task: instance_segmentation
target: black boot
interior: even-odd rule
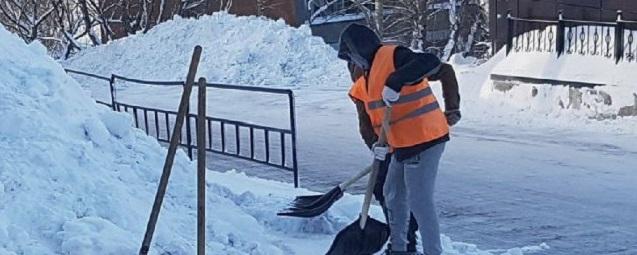
[[[416,252],[417,250],[417,238],[416,233],[418,229],[418,225],[412,213],[410,216],[408,232],[407,236],[408,242],[407,247],[407,251]]]
[[[392,251],[388,248],[389,249],[385,250],[384,255],[422,255],[424,254],[414,251]]]

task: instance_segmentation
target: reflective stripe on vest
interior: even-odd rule
[[[394,148],[400,148],[413,146],[437,139],[448,134],[449,130],[445,117],[426,79],[417,84],[402,86],[399,99],[393,106],[391,125],[387,135],[389,145]],[[366,77],[362,77],[353,84],[349,95],[365,103],[365,109],[369,116],[376,134],[379,135],[384,113],[385,104],[382,99],[382,93],[386,80],[395,70],[393,61],[395,46],[382,46],[377,51],[372,64],[371,69]]]
[[[411,102],[422,99],[423,98],[432,94],[432,91],[430,87],[428,87],[424,89],[413,93],[402,96],[399,97],[399,100],[393,105],[397,105]],[[371,110],[374,110],[380,108],[385,107],[385,104],[383,100],[379,100],[368,103],[367,107]]]
[[[397,123],[401,121],[420,116],[440,108],[438,102],[436,101],[431,103],[430,103],[423,106],[405,115],[390,121],[390,125],[396,124]],[[382,125],[374,125],[375,128],[378,128]]]

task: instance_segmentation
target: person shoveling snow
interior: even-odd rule
[[[460,119],[458,85],[453,67],[441,61],[432,54],[415,53],[407,48],[381,44],[377,36],[368,28],[358,25],[350,25],[341,36],[338,57],[347,61],[353,84],[349,94],[357,108],[360,134],[368,147],[372,150],[376,160],[377,172],[371,171],[373,167],[364,170],[350,180],[336,187],[324,195],[298,197],[293,203],[293,207],[279,215],[303,217],[315,217],[325,212],[334,202],[342,197],[344,189],[368,173],[372,172],[368,186],[380,203],[387,222],[395,229],[387,254],[417,254],[416,233],[418,227],[417,214],[421,223],[426,223],[420,231],[427,254],[440,254],[442,250],[439,238],[437,217],[433,202],[433,190],[438,163],[449,136],[448,126],[456,124]],[[329,251],[329,255],[350,254],[368,254],[380,250],[386,240],[382,238],[385,229],[374,219],[376,234],[368,228],[358,228],[359,219],[339,233]],[[393,119],[389,128],[391,151],[384,143],[380,121],[389,116],[381,111],[394,104],[399,112],[399,117]],[[443,115],[427,81],[442,81],[446,110]],[[358,243],[371,241],[380,243],[362,245]],[[395,90],[404,91],[402,96]],[[426,188],[421,191],[420,185]]]
[[[374,154],[376,159],[383,161],[383,170],[375,192],[390,225],[391,235],[391,244],[386,253],[391,254],[416,254],[415,232],[419,224],[424,249],[427,255],[437,255],[442,253],[437,215],[433,201],[434,184],[439,161],[444,150],[444,145],[449,139],[448,125],[454,125],[460,118],[458,87],[451,65],[442,64],[438,58],[431,54],[417,54],[406,48],[392,45],[382,45],[375,33],[366,27],[354,24],[345,29],[340,40],[339,58],[347,61],[350,72],[355,83],[350,91],[350,96],[354,101],[358,110],[361,135]],[[388,137],[389,146],[382,146],[377,143],[380,123],[383,118],[383,109],[391,105],[395,116],[390,122]],[[436,80],[443,80],[446,112],[442,112],[428,84],[427,79]]]

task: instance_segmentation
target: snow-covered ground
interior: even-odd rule
[[[637,118],[621,118],[601,121],[590,119],[574,110],[557,108],[548,99],[503,94],[489,89],[487,76],[502,59],[501,55],[480,66],[473,66],[454,59],[461,87],[463,119],[452,131],[452,140],[448,145],[441,167],[437,197],[441,211],[443,232],[454,238],[477,243],[497,253],[501,247],[516,247],[546,243],[552,248],[536,254],[637,254],[637,220],[633,215],[637,208],[637,128]],[[106,75],[113,73],[144,79],[183,79],[192,46],[200,43],[204,48],[204,60],[199,72],[211,81],[293,88],[296,96],[299,131],[299,155],[302,185],[317,190],[323,190],[340,182],[368,164],[370,156],[359,137],[354,108],[347,96],[349,81],[344,64],[336,59],[334,51],[314,41],[307,28],[292,29],[278,23],[254,18],[237,18],[227,15],[217,15],[199,20],[179,20],[162,24],[145,35],[133,37],[89,50],[63,64],[69,67]],[[208,111],[211,115],[265,124],[285,125],[285,101],[261,95],[235,95],[211,90]],[[175,109],[180,89],[122,85],[118,91],[118,98],[123,101],[170,109]],[[212,155],[212,164],[225,165],[217,170],[231,167],[251,174],[274,179],[289,179],[288,174],[233,160],[222,160]],[[90,82],[81,83],[97,98],[106,97],[104,87]],[[234,56],[257,56],[265,50],[277,54],[269,57],[238,58]],[[351,202],[339,202],[331,213],[341,213],[340,208]],[[213,36],[201,31],[224,31]],[[439,86],[434,83],[436,94],[441,95]],[[290,35],[270,38],[269,34]],[[312,70],[305,69],[295,65],[308,65]],[[546,87],[546,91],[563,89]],[[297,64],[284,65],[285,60]],[[361,191],[361,182],[354,191]]]
[[[153,138],[132,127],[130,115],[113,112],[101,105],[97,105],[75,80],[65,74],[61,66],[46,56],[45,48],[37,43],[27,46],[18,38],[0,27],[0,104],[0,218],[0,254],[135,254],[140,243],[160,173],[165,151]],[[310,220],[277,217],[275,213],[296,195],[310,192],[302,189],[293,190],[290,184],[254,178],[232,171],[224,173],[209,171],[207,178],[207,251],[212,254],[323,254],[336,232],[355,219],[362,199],[359,195],[347,195],[326,214]],[[194,254],[196,216],[195,165],[181,151],[177,156],[152,248],[152,254]],[[459,255],[518,254],[546,250],[546,245],[500,250],[491,252],[479,250],[475,245],[451,241],[448,237],[442,235],[446,255]],[[381,218],[379,208],[375,207],[371,211],[374,217]]]

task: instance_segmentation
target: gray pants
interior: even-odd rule
[[[438,255],[442,254],[438,221],[433,197],[439,162],[445,147],[445,143],[440,143],[412,157],[399,162],[396,158],[392,158],[384,188],[384,193],[388,209],[392,248],[393,251],[406,251],[408,228],[408,222],[411,212],[414,216],[418,224],[425,255]]]

